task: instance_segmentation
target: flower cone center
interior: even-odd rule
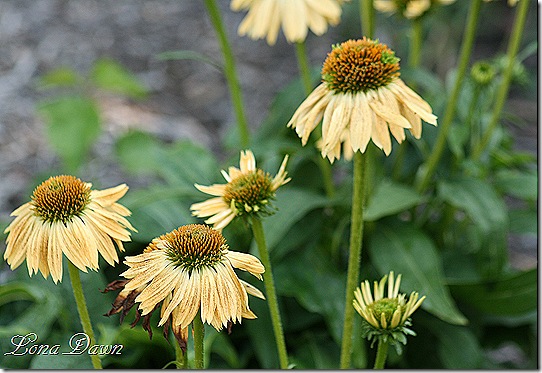
[[[255,211],[256,212],[264,208],[274,193],[272,189],[272,182],[269,174],[265,173],[258,168],[256,171],[246,174],[241,175],[231,181],[227,185],[223,198],[225,202],[235,208],[238,214]]]
[[[370,39],[365,38],[358,40],[349,40],[339,45],[333,46],[333,50],[329,53],[324,63],[322,70],[322,81],[326,83],[328,88],[336,93],[357,92],[365,92],[377,89],[388,84],[400,76],[399,58],[395,57],[394,52],[385,45]]]
[[[383,298],[367,306],[367,308],[371,311],[378,322],[380,322],[382,313],[384,315],[386,320],[389,324],[392,318],[394,313],[398,307],[398,298]]]
[[[190,224],[179,228],[158,238],[158,242],[165,243],[168,257],[177,265],[182,267],[190,271],[196,269],[206,266],[210,268],[222,260],[223,251],[229,249],[225,239],[221,233],[205,225],[195,224]],[[156,248],[157,242],[153,241],[145,251],[147,252]]]
[[[90,187],[79,179],[73,176],[60,175],[50,178],[42,183],[35,189],[31,198],[32,200],[33,210],[36,215],[49,222],[55,222],[60,221],[64,223],[70,222],[74,216],[80,216],[87,205],[90,201]]]

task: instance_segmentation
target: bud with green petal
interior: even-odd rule
[[[406,335],[411,335],[416,336],[415,332],[408,328],[411,324],[410,317],[413,313],[422,303],[426,296],[419,298],[418,292],[412,292],[407,300],[406,294],[399,294],[399,288],[401,280],[400,274],[394,280],[394,273],[392,270],[389,275],[385,275],[380,282],[374,282],[374,298],[368,279],[364,282],[356,289],[353,305],[356,310],[362,317],[364,322],[362,328],[364,337],[372,341],[371,348],[376,340],[379,340],[394,345],[399,354],[401,351],[401,344],[406,344]],[[386,281],[390,278],[387,287],[388,293],[386,298],[385,296]]]

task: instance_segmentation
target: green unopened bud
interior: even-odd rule
[[[482,86],[487,85],[492,82],[496,75],[496,69],[490,63],[483,61],[479,61],[474,64],[471,69],[471,76],[474,81],[478,84]]]

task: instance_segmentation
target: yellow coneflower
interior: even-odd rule
[[[334,46],[325,61],[322,70],[322,82],[298,108],[289,122],[287,126],[294,127],[304,146],[312,132],[322,120],[322,138],[319,145],[323,157],[328,157],[331,162],[340,158],[342,143],[345,158],[351,159],[355,151],[365,152],[370,139],[389,156],[392,146],[389,132],[400,144],[405,138],[404,128],[409,130],[415,138],[420,138],[422,130],[421,119],[436,126],[437,117],[432,114],[431,106],[405,84],[399,77],[399,60],[391,49],[375,40],[364,38],[360,40],[350,40]]]
[[[276,176],[272,178],[270,174],[257,168],[254,156],[250,150],[241,151],[240,160],[240,169],[229,167],[228,172],[221,171],[228,184],[215,184],[210,186],[194,185],[198,190],[216,197],[200,203],[193,204],[190,208],[197,217],[211,217],[204,222],[208,224],[213,224],[215,229],[221,230],[226,226],[237,216],[266,213],[270,212],[268,208],[270,200],[274,198],[276,189],[290,181],[285,170],[288,156],[285,157]]]
[[[117,202],[127,191],[129,187],[124,184],[104,190],[91,190],[92,183],[86,183],[73,176],[62,175],[49,178],[38,186],[34,191],[30,202],[24,204],[11,213],[14,219],[4,232],[9,234],[6,240],[7,246],[4,257],[12,269],[16,269],[26,259],[30,277],[39,270],[46,279],[50,273],[55,283],[62,280],[62,254],[79,269],[86,272],[88,268],[98,270],[98,252],[111,266],[118,262],[118,256],[115,247],[115,243],[119,250],[124,251],[122,241],[130,241],[130,233],[127,229],[135,230],[125,217],[132,213]]]
[[[439,5],[448,5],[456,1],[454,0],[374,0],[374,8],[380,12],[389,13],[398,13],[404,16],[405,18],[410,19],[418,18],[427,12],[432,6]]]
[[[394,281],[394,273],[392,270],[389,275],[385,275],[380,282],[374,282],[374,297],[371,291],[371,287],[368,280],[361,284],[361,289],[358,287],[354,293],[355,298],[353,302],[354,308],[363,318],[368,324],[368,331],[365,331],[369,338],[383,336],[387,339],[397,342],[405,343],[404,334],[416,335],[406,327],[411,325],[409,319],[413,312],[424,302],[425,296],[419,298],[418,292],[411,292],[407,302],[405,294],[399,294],[399,290],[401,279],[401,274]],[[388,294],[385,298],[385,286],[388,279]]]
[[[328,25],[336,26],[340,21],[341,13],[341,5],[345,0],[232,0],[230,6],[233,11],[249,10],[239,27],[238,32],[241,36],[247,35],[253,39],[261,39],[265,37],[269,45],[275,45],[280,27],[289,43],[305,41],[309,28],[315,35],[321,35],[327,31]]]
[[[135,303],[139,303],[137,321],[144,315],[143,327],[150,333],[149,320],[153,311],[161,304],[161,317],[158,326],[171,327],[182,348],[185,349],[189,326],[200,310],[201,320],[219,330],[233,323],[241,322],[242,318],[253,319],[257,316],[249,309],[247,293],[265,299],[262,293],[255,287],[239,279],[233,269],[235,268],[247,271],[259,279],[265,270],[260,261],[252,255],[228,250],[228,246],[225,239],[220,232],[206,225],[190,224],[154,239],[140,255],[126,257],[124,261],[130,268],[122,274],[128,281],[117,281],[109,285],[105,290],[114,290],[123,288],[107,315],[121,312],[122,318]]]

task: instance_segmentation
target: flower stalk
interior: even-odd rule
[[[363,205],[365,194],[366,156],[360,152],[356,152],[354,156],[353,168],[353,184],[352,205],[351,220],[350,243],[346,290],[345,310],[341,351],[340,366],[341,369],[349,369],[351,360],[354,313],[354,309],[352,305],[354,298],[354,292],[359,278],[363,233]]]
[[[503,109],[508,93],[511,81],[515,59],[518,51],[524,28],[529,5],[529,0],[521,0],[517,12],[516,19],[510,40],[507,55],[507,60],[508,64],[504,72],[501,84],[498,91],[493,112],[486,131],[477,147],[475,148],[472,156],[474,160],[478,160],[480,157],[483,151],[487,146],[497,125]]]
[[[175,360],[176,358],[175,364],[177,369],[187,369],[187,354],[183,352],[176,340],[173,337],[173,343],[175,350]]]
[[[445,111],[444,117],[441,123],[434,148],[427,160],[424,166],[420,170],[421,174],[416,185],[418,192],[422,193],[427,189],[443,153],[454,116],[457,102],[462,84],[466,73],[470,58],[474,41],[480,10],[482,0],[473,0],[470,5],[469,13],[465,33],[463,39],[462,44],[455,82],[448,102]]]
[[[201,318],[201,310],[199,310],[192,323],[193,330],[194,334],[193,333],[194,341],[194,351],[195,355],[194,360],[195,369],[204,369],[204,325]]]
[[[89,337],[91,343],[96,343],[96,341],[87,307],[78,269],[68,260],[68,268],[73,291],[76,302],[78,312],[84,333]],[[102,365],[100,360],[99,355],[94,354],[90,355],[94,369],[102,369]]]
[[[387,356],[388,349],[389,343],[384,341],[380,339],[378,344],[377,353],[374,366],[374,369],[384,369],[385,364]]]
[[[263,274],[264,282],[269,309],[279,357],[280,367],[282,369],[288,369],[288,358],[278,303],[273,277],[271,263],[265,239],[264,231],[261,221],[258,217],[253,216],[251,220],[252,231],[259,250],[260,258],[266,270]]]
[[[409,55],[409,67],[413,69],[418,67],[420,65],[421,53],[422,49],[423,29],[421,19],[419,17],[412,20],[411,27],[411,33]]]
[[[236,70],[235,60],[225,29],[218,7],[215,0],[205,0],[204,2],[209,16],[218,38],[224,58],[224,72],[227,80],[233,107],[237,122],[238,130],[240,138],[241,147],[246,148],[250,142],[250,135],[247,121],[244,109],[242,94],[239,81]]]
[[[374,20],[374,13],[373,0],[360,0],[359,5],[359,10],[361,22],[361,26],[362,34],[369,38],[373,38],[374,34],[375,25]]]

